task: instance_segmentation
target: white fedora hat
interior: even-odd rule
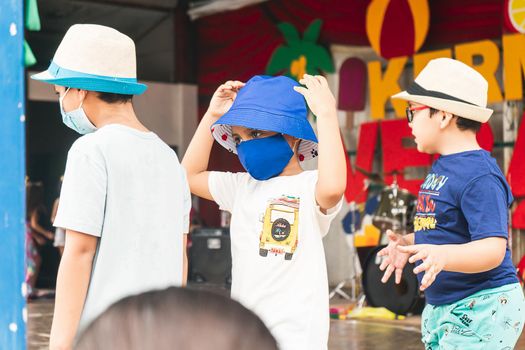
[[[431,107],[435,109],[445,111],[464,118],[484,123],[488,121],[494,110],[486,108],[487,104],[488,84],[484,77],[474,69],[463,63],[457,60],[446,58],[438,58],[430,61],[406,90],[392,96],[393,99],[401,99],[418,103]]]
[[[91,24],[75,24],[69,28],[59,46],[49,67],[46,71],[31,76],[32,79],[62,86],[93,91],[133,95],[142,93],[147,89],[146,85],[137,82],[136,71],[136,59],[135,46],[133,40],[127,36],[112,28],[104,26]]]

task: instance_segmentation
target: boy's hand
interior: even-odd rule
[[[423,291],[429,287],[435,280],[437,275],[443,270],[446,265],[448,256],[445,246],[425,244],[418,244],[420,245],[402,246],[398,246],[397,248],[400,252],[410,254],[409,262],[413,263],[419,260],[423,262],[412,271],[416,274],[425,271],[424,275],[421,282],[420,290]]]
[[[407,245],[402,236],[397,234],[394,234],[391,230],[387,230],[386,234],[387,234],[389,241],[388,245],[380,251],[377,255],[381,257],[385,257],[382,262],[380,266],[380,270],[385,272],[381,281],[382,283],[386,283],[395,270],[395,283],[398,284],[401,282],[402,273],[403,269],[407,262],[410,254],[399,251],[397,248],[403,246]]]
[[[213,95],[208,109],[207,114],[211,116],[215,119],[218,119],[228,111],[232,105],[237,95],[238,90],[245,85],[243,82],[237,81],[229,81],[219,86]]]
[[[336,108],[336,100],[329,88],[327,80],[322,76],[319,75],[313,76],[305,74],[299,83],[306,86],[306,88],[295,86],[294,90],[303,95],[305,98],[311,111],[318,117],[325,118],[332,116],[336,116],[337,109]]]

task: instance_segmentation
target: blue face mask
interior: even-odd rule
[[[84,111],[82,107],[82,102],[79,108],[69,112],[65,112],[63,105],[63,100],[70,89],[69,87],[64,94],[65,95],[60,96],[59,101],[60,109],[62,117],[63,123],[70,128],[74,130],[80,134],[86,134],[91,133],[97,130],[97,129],[89,120]]]
[[[273,136],[241,142],[237,147],[237,151],[240,162],[252,177],[258,180],[266,180],[281,174],[284,169],[294,154],[287,142],[281,134],[277,134]]]

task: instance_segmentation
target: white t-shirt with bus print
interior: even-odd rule
[[[317,171],[305,171],[298,175],[277,177],[264,181],[255,180],[247,173],[211,172],[209,178],[210,193],[221,209],[232,213],[230,230],[232,253],[232,297],[256,313],[263,320],[277,340],[281,350],[306,349],[318,350],[327,348],[329,328],[329,305],[326,263],[322,238],[327,234],[331,222],[341,208],[342,201],[325,215],[320,211],[315,199],[315,188],[317,181]]]

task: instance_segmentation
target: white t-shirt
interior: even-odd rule
[[[232,297],[254,311],[264,322],[278,341],[281,350],[319,350],[326,349],[329,332],[329,304],[327,272],[322,237],[327,234],[331,222],[341,207],[342,201],[325,215],[321,212],[315,200],[315,188],[317,181],[317,171],[306,171],[294,176],[282,176],[263,181],[254,180],[248,173],[211,172],[209,176],[209,191],[221,209],[232,213],[230,230],[232,253]]]
[[[185,173],[174,151],[151,132],[142,132],[122,125],[112,124],[79,138],[69,151],[58,211],[53,225],[99,237],[90,283],[80,322],[79,333],[110,305],[123,297],[149,290],[181,285],[183,277],[183,233],[188,232],[191,200]]]

